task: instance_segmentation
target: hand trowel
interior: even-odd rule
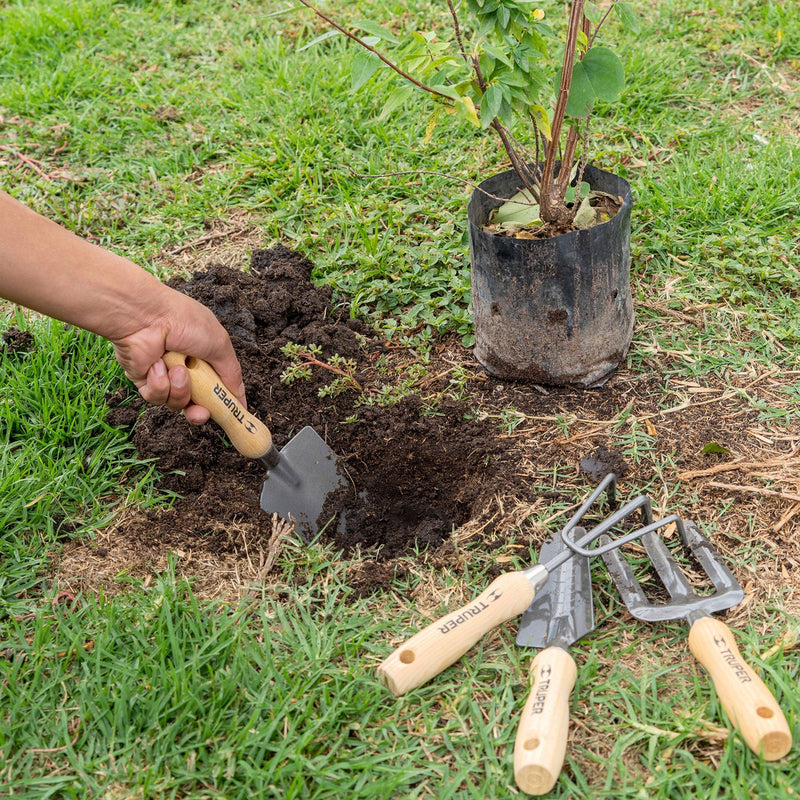
[[[514,753],[514,769],[517,786],[528,794],[541,795],[550,791],[558,778],[565,756],[568,733],[570,695],[577,676],[577,667],[567,648],[594,628],[590,561],[585,556],[575,556],[559,567],[523,615],[516,642],[520,646],[542,648],[533,660],[530,669],[531,690],[523,710],[516,737]],[[567,547],[561,536],[555,536],[542,546],[539,562],[549,562]],[[576,528],[579,539],[583,532]]]
[[[319,435],[309,426],[304,427],[280,451],[274,446],[269,429],[259,420],[241,407],[235,396],[223,383],[213,368],[205,361],[172,351],[164,354],[163,359],[168,368],[178,365],[187,366],[191,380],[191,398],[193,402],[208,409],[212,418],[225,431],[236,450],[245,457],[262,460],[268,472],[261,491],[260,505],[263,510],[294,521],[296,531],[303,541],[308,543],[318,534],[320,520],[328,496],[347,485],[346,478],[337,470],[337,456]]]

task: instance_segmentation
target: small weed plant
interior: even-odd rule
[[[322,353],[320,346],[314,344],[302,345],[295,343],[289,343],[281,349],[282,353],[290,359],[290,364],[281,375],[281,381],[288,385],[297,380],[309,380],[312,376],[314,367],[326,370],[337,376],[332,382],[320,388],[319,397],[335,396],[352,389],[363,393],[363,388],[355,377],[356,365],[355,361],[336,354],[332,355],[327,361],[321,358]]]

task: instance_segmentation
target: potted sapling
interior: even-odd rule
[[[298,0],[331,27],[315,43],[337,33],[355,43],[351,79],[355,89],[382,78],[398,81],[387,93],[386,112],[417,98],[427,101],[426,141],[446,119],[459,120],[498,137],[511,168],[478,181],[467,208],[476,358],[489,373],[499,377],[552,385],[596,386],[604,382],[624,358],[633,334],[633,311],[629,277],[631,188],[621,177],[591,165],[591,122],[596,105],[615,102],[624,89],[624,68],[612,45],[603,38],[612,15],[626,27],[636,30],[636,18],[629,4],[618,0],[441,0],[442,19],[431,29],[398,33],[374,20],[346,26],[308,0]]]

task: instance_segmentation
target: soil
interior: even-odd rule
[[[501,382],[484,374],[468,350],[452,339],[439,341],[428,362],[411,349],[386,342],[332,300],[330,289],[312,283],[313,263],[283,246],[255,252],[246,270],[212,263],[188,278],[174,279],[172,285],[209,306],[229,331],[244,370],[249,409],[269,426],[280,449],[305,425],[313,426],[338,456],[350,489],[332,498],[324,510],[331,519],[319,539],[364,565],[351,571],[353,590],[359,595],[386,588],[420,551],[434,554],[441,563],[457,562],[459,544],[477,541],[484,551],[504,550],[511,540],[534,553],[550,530],[529,521],[537,511],[555,504],[574,509],[610,469],[620,477],[623,494],[697,472],[687,483],[684,501],[692,518],[716,520],[721,507],[729,510],[715,542],[724,555],[735,547],[748,515],[763,521],[776,545],[791,541],[796,518],[777,495],[737,495],[738,504],[730,503],[731,489],[708,488],[716,474],[730,480],[743,472],[725,471],[727,463],[755,463],[786,450],[786,442],[774,440],[751,404],[738,405],[728,382],[675,382],[673,407],[664,411],[664,380],[658,368],[635,374],[622,369],[601,390],[557,389]],[[169,508],[124,512],[115,525],[66,546],[58,568],[61,581],[77,589],[119,590],[119,574],[149,580],[173,557],[205,596],[229,596],[263,580],[292,534],[291,529],[258,507],[264,467],[237,454],[213,422],[197,428],[163,408],[143,407],[133,391],[121,391],[108,399],[110,423],[128,429],[140,456],[154,460],[163,490],[179,495]],[[330,370],[313,365],[308,376],[288,383],[281,378],[292,361],[282,350],[287,343],[318,348],[316,359],[330,366],[346,358],[360,390]],[[640,454],[635,470],[619,444],[636,424],[653,436],[653,451]],[[781,559],[787,570],[798,563],[795,547]],[[722,453],[702,452],[709,442],[723,442]]]
[[[313,427],[333,449],[350,484],[348,491],[329,499],[324,512],[332,519],[324,536],[349,553],[358,547],[375,548],[382,559],[406,552],[415,545],[438,545],[476,513],[477,507],[509,470],[510,461],[489,420],[465,419],[470,407],[445,397],[431,410],[414,391],[388,407],[369,404],[380,395],[380,386],[366,382],[377,377],[376,361],[392,354],[361,322],[348,318],[331,306],[329,290],[311,284],[312,263],[284,247],[255,252],[248,273],[224,267],[208,269],[175,286],[210,307],[229,331],[244,371],[249,409],[268,425],[280,450],[304,424]],[[267,533],[271,528],[271,518],[259,509],[258,497],[265,472],[259,461],[247,461],[223,441],[214,423],[194,429],[183,418],[160,408],[149,408],[135,422],[132,436],[140,456],[154,460],[163,477],[160,485],[185,497],[176,505],[191,536],[203,535],[221,521],[251,522]],[[331,371],[319,367],[311,377],[287,384],[280,379],[290,361],[280,350],[288,343],[320,348],[315,357],[324,364],[339,356],[352,362],[359,377],[365,381],[366,403],[353,386],[333,396],[320,396],[320,391],[335,378]],[[136,406],[129,403],[109,412],[111,424],[130,424]],[[152,515],[145,524],[153,536]],[[131,399],[116,395],[109,403]]]
[[[34,346],[34,336],[28,331],[22,331],[14,327],[3,331],[0,343],[0,352],[4,352],[8,354],[27,352],[31,350]]]

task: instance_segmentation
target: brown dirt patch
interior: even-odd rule
[[[14,327],[4,330],[0,339],[0,351],[10,355],[11,354],[30,351],[34,345],[34,338],[30,331],[22,331]]]
[[[353,588],[360,594],[389,586],[401,560],[422,547],[446,560],[455,543],[480,539],[482,548],[507,554],[509,545],[535,548],[593,486],[607,464],[624,474],[623,493],[649,491],[658,513],[675,511],[716,528],[715,543],[726,556],[757,539],[770,558],[763,565],[737,565],[741,581],[786,594],[782,574],[799,566],[798,429],[778,430],[760,418],[759,403],[788,404],[777,375],[748,375],[699,383],[622,370],[601,390],[553,389],[499,382],[482,373],[469,351],[452,341],[441,341],[428,364],[407,348],[390,346],[332,302],[329,290],[311,284],[312,263],[287,248],[255,251],[248,272],[214,264],[174,284],[213,309],[230,332],[243,366],[250,409],[268,424],[280,448],[304,425],[312,425],[338,455],[355,490],[334,510],[347,524],[326,528],[322,540],[376,568],[353,571]],[[235,596],[265,577],[281,547],[295,541],[258,507],[263,468],[237,455],[213,423],[197,429],[163,408],[148,408],[141,413],[135,397],[121,394],[109,398],[111,422],[128,428],[141,455],[156,460],[163,488],[182,495],[168,509],[127,512],[93,540],[66,545],[59,568],[60,583],[87,590],[120,591],[120,574],[144,580],[163,568],[170,554],[203,596]],[[308,379],[286,384],[279,378],[290,363],[280,348],[288,342],[318,346],[324,362],[336,355],[353,360],[355,377],[364,389],[319,396],[337,376],[316,367]],[[702,453],[710,441],[724,445],[724,453]],[[561,512],[543,519],[556,502]]]

